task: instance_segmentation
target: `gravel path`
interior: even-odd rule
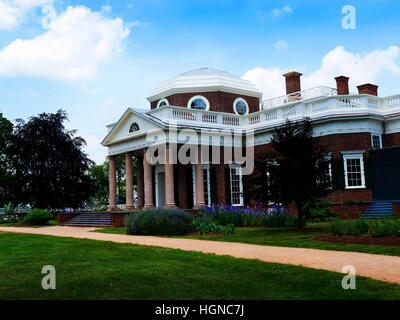
[[[315,249],[298,248],[278,247],[226,242],[186,239],[170,238],[147,236],[135,236],[116,234],[111,234],[90,232],[99,228],[87,227],[77,227],[55,226],[53,227],[36,228],[18,227],[0,227],[0,231],[9,232],[79,238],[126,243],[154,246],[207,253],[212,253],[218,255],[228,255],[238,258],[257,259],[262,261],[295,265],[337,272],[341,272],[343,267],[347,265],[351,265],[355,267],[357,275],[394,283],[400,284],[400,257],[351,252],[321,250]]]

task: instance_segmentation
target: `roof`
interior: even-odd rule
[[[255,96],[261,98],[262,94],[250,81],[242,79],[228,72],[210,68],[201,68],[193,70],[181,74],[171,79],[160,84],[155,88],[147,99],[151,102],[176,93],[213,91],[223,91],[251,96]]]

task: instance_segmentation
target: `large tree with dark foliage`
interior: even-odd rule
[[[75,136],[76,130],[66,130],[64,123],[67,119],[67,115],[65,111],[60,110],[55,113],[42,113],[35,117],[31,117],[27,123],[18,119],[6,150],[11,157],[11,165],[17,181],[13,187],[13,192],[15,199],[15,203],[24,204],[30,204],[34,207],[46,209],[58,209],[68,207],[76,208],[82,206],[95,192],[94,180],[87,173],[93,163],[82,150],[86,142],[83,138]]]
[[[0,113],[0,208],[8,201],[7,197],[8,191],[8,187],[11,180],[13,178],[10,172],[9,163],[9,157],[7,153],[6,147],[13,130],[13,126],[11,122],[7,119]]]
[[[322,147],[316,144],[312,137],[312,126],[309,118],[304,118],[303,120],[295,122],[287,120],[285,125],[276,129],[271,140],[271,145],[273,150],[269,153],[259,156],[255,163],[255,172],[249,177],[250,183],[250,187],[249,191],[254,199],[266,205],[272,202],[287,205],[294,203],[298,212],[298,227],[303,226],[303,207],[307,201],[328,195],[331,191],[332,187],[328,172],[329,168],[329,163],[328,154],[324,151]]]

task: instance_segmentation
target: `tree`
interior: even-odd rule
[[[76,130],[65,130],[64,123],[67,119],[66,111],[58,110],[57,113],[43,113],[31,118],[26,123],[22,120],[18,120],[6,150],[11,158],[11,166],[16,178],[16,183],[13,190],[16,202],[22,204],[29,204],[36,208],[48,209],[58,209],[68,207],[76,208],[82,206],[95,192],[95,185],[93,179],[87,174],[90,167],[94,164],[81,149],[86,144],[83,138],[75,136]]]
[[[6,147],[13,130],[13,124],[0,113],[0,207],[5,205],[7,202],[8,187],[13,177],[12,176],[9,169],[9,157],[7,153]]]
[[[303,207],[308,201],[317,197],[321,198],[327,195],[331,192],[332,188],[331,182],[327,170],[329,167],[329,160],[328,155],[323,148],[315,143],[312,137],[312,126],[309,118],[305,118],[297,122],[286,121],[285,125],[276,129],[271,140],[272,151],[261,156],[255,163],[255,171],[253,175],[249,177],[252,186],[249,191],[255,199],[264,204],[267,205],[271,202],[287,205],[294,203],[298,212],[298,227],[300,228],[303,224]]]
[[[95,181],[95,186],[96,192],[94,196],[93,197],[92,202],[97,203],[95,204],[106,205],[108,202],[108,194],[109,182],[108,171],[106,168],[105,164],[102,164],[98,165],[94,165],[90,168],[89,172],[89,176]]]

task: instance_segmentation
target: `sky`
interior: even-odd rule
[[[158,84],[186,71],[202,67],[209,67],[227,71],[252,82],[264,93],[264,99],[284,95],[284,72],[295,70],[303,73],[301,88],[305,89],[320,85],[335,87],[334,77],[341,75],[350,76],[350,91],[357,92],[356,86],[369,82],[379,85],[379,95],[386,96],[400,93],[400,24],[398,17],[400,2],[381,0],[358,1],[310,0],[295,1],[183,0],[72,1],[64,0],[0,0],[0,112],[10,120],[25,119],[43,112],[55,112],[60,108],[68,112],[67,128],[76,130],[88,142],[85,150],[91,159],[101,164],[104,160],[108,151],[99,144],[107,132],[105,125],[116,121],[129,106],[149,110],[149,102],[145,99]],[[347,11],[342,8],[351,5],[354,11]]]

